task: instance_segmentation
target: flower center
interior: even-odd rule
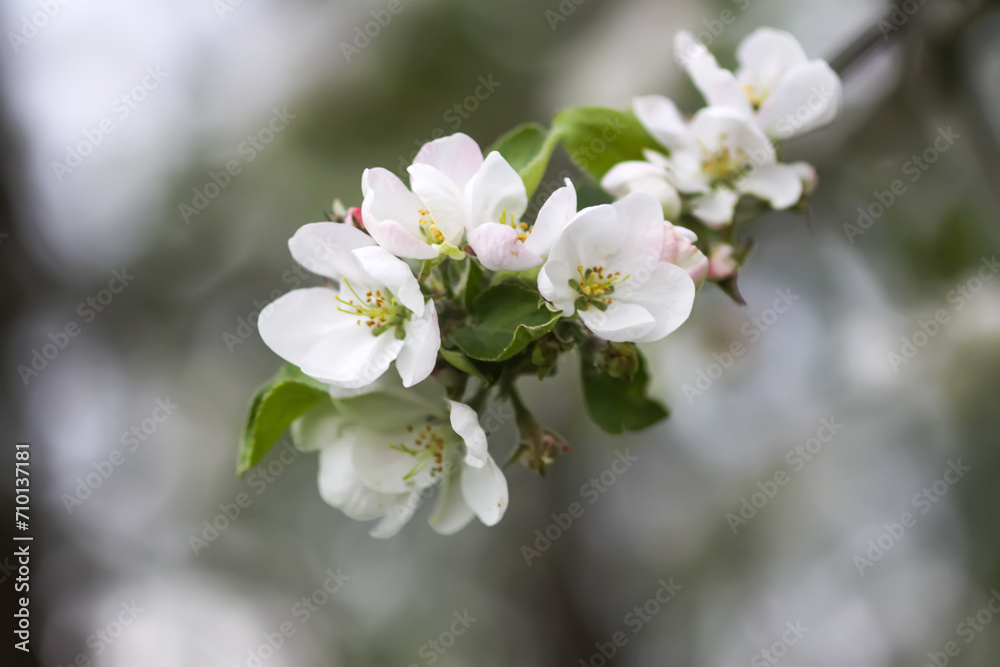
[[[529,237],[531,230],[527,223],[517,221],[513,215],[508,214],[505,209],[498,220],[499,223],[510,227],[519,233],[517,235],[518,240],[523,242]]]
[[[744,164],[750,161],[749,155],[740,147],[734,151],[727,146],[722,146],[715,151],[710,151],[703,144],[701,148],[703,156],[701,163],[701,170],[715,183],[729,183],[737,178]],[[720,135],[720,141],[725,141],[727,135]]]
[[[746,83],[741,86],[754,111],[759,110],[760,106],[767,100],[771,92],[763,88],[759,88],[749,83]]]
[[[362,298],[345,277],[343,281],[355,297],[344,300],[339,294],[336,298],[343,306],[338,306],[337,310],[357,317],[357,325],[361,326],[362,322],[371,330],[373,335],[377,336],[389,329],[397,326],[406,319],[406,310],[397,308],[398,304],[394,297],[390,294],[383,295],[381,290],[367,291]]]
[[[428,242],[437,244],[445,242],[445,237],[436,224],[427,209],[422,208],[418,209],[419,219],[422,234]]]
[[[628,279],[628,275],[622,277],[619,271],[606,271],[603,266],[596,266],[585,269],[581,264],[578,268],[579,280],[573,279],[568,282],[581,295],[577,300],[576,305],[578,309],[583,310],[592,305],[604,311],[613,301],[611,296],[614,292],[616,287]]]
[[[443,473],[446,442],[440,435],[432,423],[427,423],[422,429],[418,429],[410,444],[402,443],[389,445],[389,448],[413,456],[415,460],[414,467],[403,477],[403,481],[411,479],[430,466],[430,475],[432,479]],[[414,426],[409,423],[406,427],[407,432],[414,433]]]

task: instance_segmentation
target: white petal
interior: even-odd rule
[[[576,215],[550,250],[548,267],[554,261],[563,263],[572,273],[571,277],[576,277],[577,267],[581,265],[588,267],[604,265],[607,258],[622,248],[626,241],[621,228],[617,225],[618,215],[615,208],[611,205],[604,204],[583,209]],[[554,264],[547,272],[557,289],[562,289],[561,280],[564,276],[555,274],[554,270],[564,271]]]
[[[478,415],[471,407],[459,402],[447,400],[450,410],[450,422],[453,429],[463,440],[467,450],[465,458],[465,463],[477,468],[483,466],[488,456],[487,437],[485,432],[479,423]]]
[[[289,248],[294,259],[302,266],[314,273],[336,280],[346,277],[350,280],[360,279],[357,262],[351,253],[354,249],[375,245],[375,241],[365,233],[355,227],[341,223],[324,222],[306,224],[299,228],[288,242]]]
[[[446,174],[429,165],[415,163],[408,168],[412,190],[420,199],[429,212],[434,223],[445,237],[445,241],[454,245],[459,243],[466,226],[467,215],[463,189],[459,188]]]
[[[491,457],[488,457],[485,465],[481,468],[475,468],[468,466],[463,466],[461,472],[461,488],[465,500],[479,519],[488,526],[495,525],[503,516],[509,503],[507,482],[502,472]]]
[[[773,86],[782,75],[793,67],[807,63],[807,57],[798,41],[789,33],[771,28],[765,27],[756,30],[745,38],[738,47],[736,55],[740,68],[737,74],[741,83],[753,86],[760,90],[772,90]]]
[[[291,291],[267,308],[260,319],[261,336],[272,350],[301,369],[304,373],[324,382],[346,388],[362,387],[371,383],[384,373],[395,358],[403,344],[391,331],[376,337],[368,327],[357,324],[357,317],[336,310],[342,303],[336,300],[334,291],[323,287]]]
[[[777,163],[771,163],[752,170],[737,186],[742,192],[747,193],[768,201],[774,209],[781,210],[789,207],[798,202],[802,195],[803,189],[803,183],[798,171],[789,165]]]
[[[617,269],[618,266],[628,269],[633,266],[653,267],[658,261],[665,231],[663,210],[659,202],[649,195],[641,192],[634,192],[613,203],[618,217],[616,230],[626,238],[620,251],[609,259]]]
[[[685,120],[671,100],[662,96],[651,95],[638,97],[633,100],[633,111],[638,119],[652,136],[664,146],[670,149],[680,148],[689,145],[690,141]]]
[[[806,195],[811,194],[815,189],[818,183],[818,175],[814,167],[808,163],[803,161],[799,161],[787,165],[795,170],[803,184],[803,190]]]
[[[397,534],[404,525],[409,522],[416,510],[422,503],[417,490],[409,494],[399,496],[399,501],[388,510],[381,520],[369,533],[373,538],[384,539],[390,538]]]
[[[675,36],[675,57],[688,73],[696,87],[711,106],[729,107],[749,117],[752,113],[752,108],[735,76],[729,71],[721,68],[706,47],[698,42],[690,32],[682,31]]]
[[[759,128],[746,116],[727,108],[709,107],[699,111],[692,120],[691,129],[699,144],[710,154],[727,148],[732,156],[742,156],[746,164],[762,165],[774,162],[775,156],[773,145]]]
[[[370,230],[374,223],[390,220],[395,221],[411,233],[415,235],[419,233],[419,209],[423,207],[420,201],[395,174],[383,168],[373,168],[364,170],[362,177],[362,187],[364,198],[361,208],[366,229]]]
[[[471,507],[466,502],[462,493],[459,474],[457,470],[455,473],[446,477],[433,513],[429,520],[430,524],[435,531],[443,535],[450,535],[456,533],[467,525],[475,515]]]
[[[674,218],[681,212],[681,198],[672,183],[668,171],[662,166],[640,161],[626,161],[618,164],[608,171],[601,183],[602,187],[613,195],[620,197],[633,192],[642,192],[654,197],[660,204],[665,217]]]
[[[589,329],[602,338],[615,342],[623,342],[639,340],[643,336],[655,328],[656,322],[653,316],[645,307],[624,301],[615,300],[605,312],[592,307],[579,312],[579,316]]]
[[[757,122],[769,136],[785,139],[819,128],[831,122],[839,112],[842,100],[842,84],[837,74],[823,61],[815,60],[791,70],[779,81],[771,95],[761,106],[757,115]]]
[[[355,250],[354,254],[365,271],[381,286],[385,286],[397,299],[400,303],[419,317],[423,314],[424,304],[424,298],[421,292],[419,283],[408,265],[383,248],[374,246]]]
[[[413,446],[414,434],[404,430],[380,430],[375,422],[367,426],[360,426],[352,430],[355,442],[352,453],[352,462],[361,480],[371,489],[385,493],[401,493],[416,489],[424,488],[433,483],[430,465],[415,473],[418,463],[415,456],[389,447],[404,444]],[[372,421],[377,420],[377,415],[371,415]],[[413,424],[416,430],[421,424]]]
[[[328,504],[339,509],[351,519],[365,521],[380,517],[401,498],[398,494],[386,494],[375,491],[364,485],[354,468],[351,458],[354,442],[349,438],[341,438],[320,449],[319,462],[319,490],[321,498]]]
[[[656,267],[649,279],[640,284],[628,297],[630,302],[644,307],[655,319],[655,326],[632,340],[636,342],[652,342],[663,338],[674,331],[686,321],[690,315],[695,298],[696,288],[694,281],[683,268],[672,264],[662,263]]]
[[[482,151],[476,142],[468,136],[462,133],[457,133],[452,135],[434,140],[424,145],[414,159],[414,164],[426,164],[432,166],[452,180],[460,190],[464,189],[467,183],[479,169],[483,162]]]
[[[528,250],[523,242],[518,239],[518,232],[510,226],[494,222],[489,222],[470,230],[468,234],[468,242],[484,267],[492,271],[503,270],[519,271],[537,266],[542,263],[542,259]]]
[[[568,281],[576,277],[576,270],[563,261],[550,259],[540,270],[537,281],[538,290],[544,298],[551,303],[567,317],[572,315],[575,311],[574,301],[578,295],[576,291],[569,286]]]
[[[524,184],[520,176],[498,152],[493,151],[486,158],[482,166],[468,183],[465,193],[469,213],[468,226],[471,230],[485,223],[507,221],[519,222],[527,207],[528,201]]]
[[[727,188],[719,187],[707,194],[692,201],[693,208],[692,213],[710,227],[717,229],[726,226],[732,222],[736,205],[739,199],[739,194]]]
[[[577,212],[577,197],[575,189],[571,180],[567,178],[564,186],[552,193],[539,210],[534,224],[530,230],[530,234],[524,244],[528,251],[539,257],[545,257],[558,238]]]
[[[422,317],[415,316],[404,324],[406,335],[397,359],[397,369],[405,387],[410,387],[425,380],[434,369],[440,344],[440,333],[437,313],[432,301],[428,300]]]
[[[378,245],[398,257],[424,260],[433,258],[439,255],[438,250],[412,234],[399,223],[393,220],[388,220],[380,222],[366,222],[366,228]]]

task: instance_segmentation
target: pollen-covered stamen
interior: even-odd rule
[[[727,182],[737,177],[743,166],[750,162],[750,158],[744,149],[740,148],[733,150],[724,145],[714,151],[710,150],[699,141],[699,146],[703,156],[701,163],[701,168],[704,173],[710,176],[713,182]],[[720,143],[725,142],[727,135],[720,135]]]
[[[338,310],[353,316],[358,316],[357,326],[367,326],[376,335],[382,332],[384,327],[396,325],[399,316],[397,309],[397,302],[391,294],[387,293],[383,294],[382,290],[367,291],[363,297],[357,293],[346,278],[343,281],[355,298],[345,300],[338,295],[335,299],[343,305]]]
[[[529,236],[531,232],[531,228],[527,223],[518,221],[514,216],[510,214],[505,209],[498,220],[498,223],[509,226],[519,233],[517,235],[518,240],[524,242]]]
[[[421,429],[416,429],[416,433],[411,443],[390,444],[388,448],[414,456],[415,466],[403,477],[404,481],[413,478],[430,466],[430,475],[432,479],[443,473],[445,450],[445,441],[437,431],[433,423],[428,423]],[[413,425],[407,425],[406,429],[410,434],[415,432]]]
[[[611,272],[602,266],[596,266],[586,269],[581,264],[578,269],[579,280],[573,279],[569,284],[581,294],[578,307],[584,307],[595,305],[603,310],[613,302],[612,296],[616,286],[621,284],[628,279],[628,275],[622,276],[620,271]]]
[[[438,227],[427,209],[422,208],[418,209],[420,229],[426,240],[431,243],[442,243],[446,240],[444,235]]]
[[[742,84],[742,89],[754,111],[758,111],[761,106],[767,99],[770,95],[770,91],[766,90],[763,86],[755,86],[748,83]]]

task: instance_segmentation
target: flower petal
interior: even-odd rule
[[[563,261],[550,259],[539,272],[537,283],[539,291],[543,297],[557,308],[563,312],[564,316],[571,316],[575,311],[575,301],[578,295],[576,291],[568,285],[570,280],[576,277],[576,270]]]
[[[467,216],[463,191],[444,173],[429,165],[415,163],[408,168],[412,190],[420,199],[429,212],[434,223],[443,235],[445,241],[454,245],[459,243],[466,226]]]
[[[503,270],[519,271],[537,266],[542,263],[542,259],[525,248],[525,244],[518,239],[518,232],[510,226],[494,222],[488,222],[470,230],[468,234],[468,240],[476,255],[484,267],[492,271]]]
[[[429,520],[430,524],[435,531],[443,535],[451,535],[462,529],[473,519],[475,515],[471,507],[466,502],[462,493],[460,481],[460,474],[457,470],[445,478],[433,513]]]
[[[438,250],[412,234],[399,223],[394,220],[386,220],[379,222],[366,222],[366,228],[379,245],[397,257],[426,260],[438,256]]]
[[[806,63],[808,59],[797,39],[787,32],[767,27],[763,27],[756,30],[745,38],[738,47],[736,57],[740,65],[737,76],[741,84],[749,85],[759,90],[772,90],[774,85],[782,75],[792,68]]]
[[[741,160],[743,164],[764,165],[775,161],[775,152],[772,144],[761,130],[752,122],[751,118],[730,109],[721,107],[707,107],[696,113],[691,124],[691,131],[700,146],[710,155],[727,149],[734,160]]]
[[[487,526],[495,525],[503,516],[509,503],[508,489],[506,480],[502,472],[491,457],[488,457],[484,466],[480,468],[474,468],[470,466],[463,466],[461,470],[461,489],[465,500],[479,519]]]
[[[367,230],[375,223],[390,220],[397,222],[413,235],[419,234],[419,209],[423,207],[421,202],[396,175],[384,168],[371,168],[364,171],[362,177],[362,188],[364,199],[361,207],[363,220]]]
[[[419,283],[407,264],[382,247],[374,246],[356,249],[353,253],[364,270],[379,284],[386,287],[404,307],[410,310],[418,317],[423,314],[424,306],[424,300]]]
[[[692,213],[710,227],[716,229],[726,226],[732,222],[736,205],[739,199],[739,194],[727,188],[720,187],[692,201]]]
[[[312,272],[334,280],[339,280],[343,277],[360,281],[362,277],[356,259],[350,254],[354,249],[375,245],[375,241],[369,236],[355,227],[341,223],[327,222],[318,222],[304,225],[297,230],[288,243],[293,258],[301,265]]]
[[[831,122],[839,113],[842,101],[842,85],[839,77],[825,61],[815,60],[791,69],[777,84],[771,95],[761,106],[757,115],[757,123],[769,136],[785,139],[817,129]]]
[[[671,150],[688,146],[691,142],[687,129],[687,124],[677,107],[672,101],[661,95],[646,95],[632,100],[632,110],[643,125],[656,140]]]
[[[803,190],[806,195],[811,194],[815,189],[818,183],[818,175],[814,167],[809,163],[802,161],[791,163],[787,165],[796,171],[803,184]]]
[[[539,210],[528,237],[524,242],[525,248],[538,257],[545,257],[562,232],[577,212],[577,197],[575,188],[571,180],[567,178],[564,185],[552,193]]]
[[[441,340],[437,313],[432,301],[428,299],[422,317],[415,316],[404,324],[405,338],[396,362],[396,366],[404,387],[411,387],[427,378],[434,369]]]
[[[488,452],[487,437],[485,432],[479,423],[478,415],[470,406],[449,399],[447,402],[450,408],[450,422],[453,429],[464,441],[466,448],[465,463],[476,468],[482,467],[489,456]]]
[[[408,523],[422,502],[416,490],[407,495],[400,495],[398,502],[391,507],[385,514],[382,519],[369,533],[373,538],[384,539],[390,538],[397,534],[402,527]]]
[[[602,338],[614,342],[625,342],[638,340],[656,327],[656,322],[652,314],[643,306],[616,299],[604,312],[593,307],[578,312],[579,316],[589,329]]]
[[[798,202],[802,195],[803,189],[803,182],[797,170],[789,165],[777,163],[764,165],[753,170],[736,185],[740,191],[768,201],[774,209],[780,210],[788,208]]]
[[[470,137],[462,133],[457,133],[452,135],[434,140],[424,145],[420,150],[414,160],[414,164],[424,164],[432,166],[449,178],[462,191],[468,182],[479,169],[483,163],[483,156],[479,145]]]
[[[420,463],[414,455],[392,448],[407,443],[412,445],[414,434],[404,430],[396,431],[379,429],[377,423],[377,415],[370,415],[372,423],[345,430],[345,434],[353,434],[354,442],[351,459],[358,475],[369,488],[384,493],[401,493],[423,488],[433,484],[430,465],[418,470]],[[414,424],[415,429],[421,424]]]
[[[752,113],[752,108],[736,77],[729,71],[719,67],[716,60],[704,45],[698,42],[690,32],[682,31],[675,36],[675,57],[689,75],[710,106],[719,106],[731,108],[750,117]]]
[[[340,510],[351,519],[365,521],[377,518],[383,515],[400,500],[400,494],[388,494],[375,491],[365,485],[355,471],[351,458],[354,442],[349,438],[340,438],[332,441],[326,446],[320,449],[319,458],[319,492],[322,499],[328,504]]]
[[[664,166],[640,161],[626,161],[616,165],[606,173],[600,185],[611,194],[621,197],[632,192],[644,192],[659,201],[665,217],[674,218],[680,213],[681,207],[680,196],[671,182],[670,175]]]
[[[674,331],[689,318],[695,298],[696,288],[694,281],[683,268],[670,263],[661,263],[652,272],[649,279],[635,286],[627,299],[632,303],[643,307],[651,314],[655,321],[655,326],[631,340],[638,342],[652,342],[663,338]]]
[[[493,151],[486,158],[482,166],[471,179],[466,187],[465,194],[469,212],[468,227],[470,231],[485,223],[510,221],[515,223],[519,222],[527,207],[528,201],[525,187],[521,178],[499,152]]]

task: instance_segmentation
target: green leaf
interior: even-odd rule
[[[558,139],[556,133],[547,130],[537,123],[527,123],[516,127],[500,137],[486,152],[497,150],[518,173],[524,182],[528,197],[532,196],[543,178]]]
[[[644,357],[636,350],[638,357],[638,368],[631,377],[611,377],[600,352],[585,350],[581,353],[581,371],[585,402],[590,416],[597,425],[610,434],[620,434],[626,431],[637,431],[650,427],[669,416],[669,411],[659,402],[646,396],[649,378]]]
[[[664,151],[632,113],[601,107],[572,107],[558,112],[553,121],[553,133],[557,134],[570,157],[580,168],[598,182],[615,164],[632,160],[644,160],[643,149],[648,148]]]
[[[487,382],[493,381],[489,376],[482,371],[462,352],[440,348],[439,352],[446,361],[458,370]]]
[[[451,338],[455,345],[471,358],[484,361],[500,361],[508,359],[524,349],[530,342],[539,338],[552,329],[562,314],[548,310],[537,292],[517,283],[502,283],[485,290],[475,300],[465,325],[453,332]]]
[[[261,461],[293,421],[329,396],[325,385],[305,375],[296,366],[288,364],[271,380],[259,389],[250,405],[247,421],[241,441],[238,455],[237,474],[242,475]]]

